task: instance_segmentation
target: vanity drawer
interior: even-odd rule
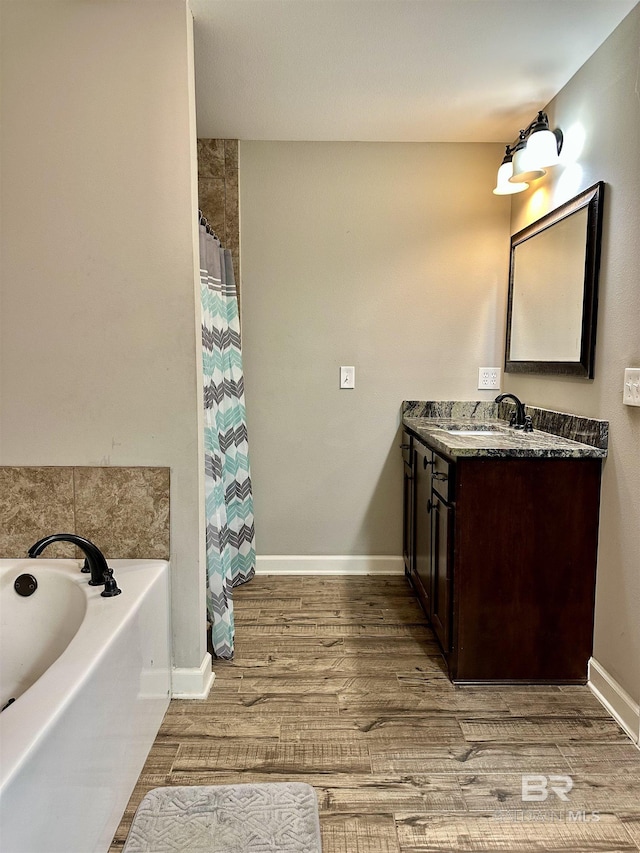
[[[455,501],[455,464],[434,453],[433,460],[432,487],[445,501],[450,502]]]

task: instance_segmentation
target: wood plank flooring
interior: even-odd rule
[[[232,663],[215,662],[216,682],[207,701],[172,701],[109,852],[120,851],[138,802],[150,788],[165,785],[207,785],[289,780],[309,782],[316,789],[320,810],[324,853],[450,853],[458,851],[561,851],[565,853],[640,851],[640,752],[584,686],[452,686],[428,625],[405,578],[277,578],[261,575],[235,591],[236,657]],[[522,801],[522,774],[571,776],[573,787],[563,802],[549,787],[546,801]]]

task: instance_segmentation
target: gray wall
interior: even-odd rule
[[[502,145],[434,144],[240,142],[243,346],[258,554],[263,555],[399,555],[401,551],[401,464],[398,429],[402,399],[491,399],[492,393],[476,391],[478,367],[501,365],[509,231],[509,200],[491,195],[503,149]],[[339,365],[356,365],[356,390],[339,390]]]
[[[627,18],[548,106],[550,121],[565,132],[565,166],[558,166],[527,192],[514,197],[512,228],[513,232],[599,180],[606,181],[595,376],[593,380],[507,375],[506,387],[530,404],[605,419],[610,422],[610,449],[603,476],[594,656],[636,701],[640,701],[640,427],[640,409],[622,405],[624,367],[640,367],[640,107],[638,92],[638,53],[640,45],[640,5]]]
[[[200,505],[202,467],[198,416],[201,398],[195,303],[198,263],[194,248],[197,203],[195,131],[190,19],[184,0],[161,0],[151,3],[24,2],[3,4],[2,241],[1,414],[2,464],[37,466],[167,466],[171,468],[171,548],[174,661],[180,667],[199,667],[205,653],[204,561]]]

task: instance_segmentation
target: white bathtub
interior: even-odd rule
[[[12,697],[17,699],[0,714],[0,852],[5,853],[100,853],[106,852],[170,701],[169,563],[155,560],[108,560],[123,594],[113,598],[101,598],[102,587],[90,587],[78,560],[38,560],[0,560],[0,674],[2,706]],[[39,587],[31,597],[21,598],[12,587],[16,578],[25,572],[35,576]]]

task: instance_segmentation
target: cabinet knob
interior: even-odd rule
[[[445,481],[449,478],[448,477],[447,475],[439,472],[434,472],[433,475],[433,479],[441,481]]]

